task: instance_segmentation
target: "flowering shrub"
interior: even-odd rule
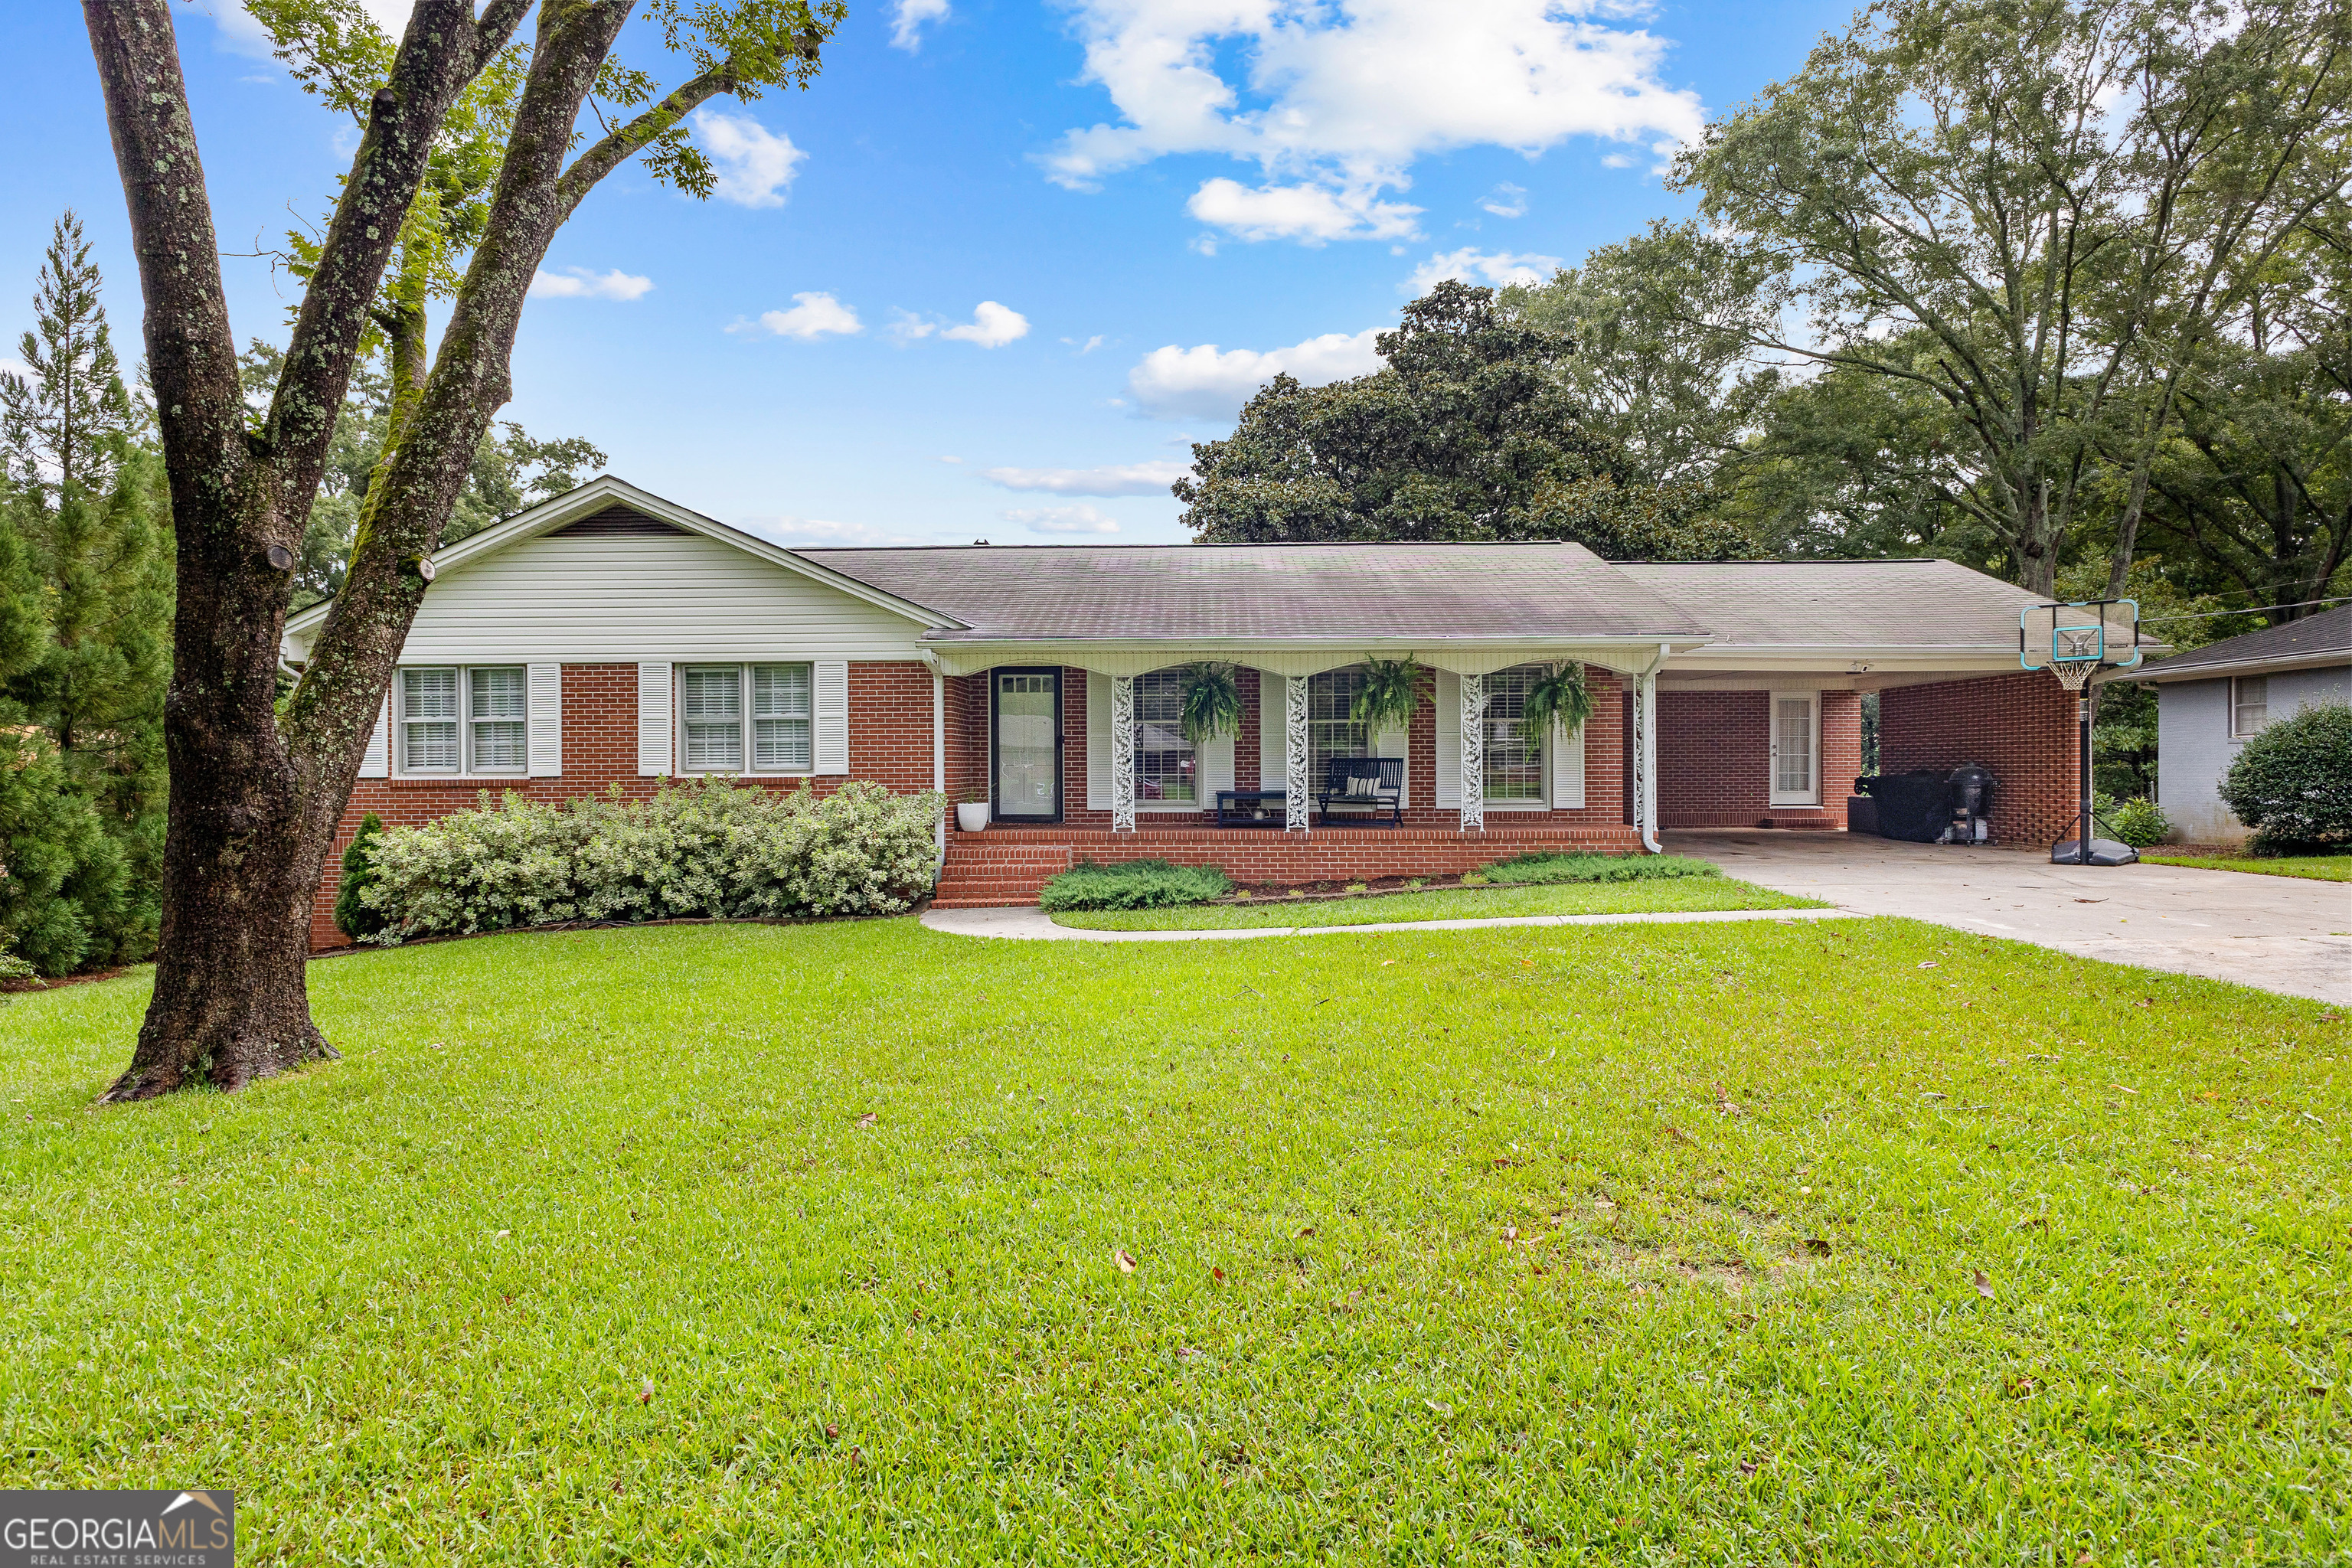
[[[510,795],[418,827],[387,830],[370,848],[373,879],[358,896],[385,924],[367,941],[389,944],[411,936],[481,931],[573,921],[640,921],[683,917],[761,917],[897,912],[930,887],[936,872],[934,828],[941,800],[933,793],[896,796],[879,784],[859,781],[823,797],[805,787],[787,795],[714,779],[698,785],[665,788],[646,801],[581,799],[560,807]]]

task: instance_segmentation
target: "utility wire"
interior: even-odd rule
[[[2217,618],[2234,616],[2261,614],[2268,611],[2325,605],[2352,601],[2352,596],[2337,596],[2288,604],[2203,613],[2188,613],[2152,617],[2141,617],[2139,624],[2146,625],[2189,619]]]

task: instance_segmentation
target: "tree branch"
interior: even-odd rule
[[[563,174],[558,186],[570,210],[614,168],[683,120],[695,108],[721,93],[734,91],[738,79],[732,62],[684,83],[657,103],[586,149]]]

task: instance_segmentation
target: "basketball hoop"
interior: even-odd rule
[[[2053,846],[2052,861],[2058,864],[2121,866],[2137,860],[2137,853],[2123,844],[2093,838],[2090,705],[2085,693],[2088,683],[2103,669],[2130,668],[2140,663],[2137,603],[2130,600],[2044,604],[2023,610],[2020,617],[2020,663],[2024,669],[2047,669],[2076,698],[2078,733],[2078,826],[2075,837]]]

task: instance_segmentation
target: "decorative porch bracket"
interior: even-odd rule
[[[1110,727],[1112,752],[1110,762],[1112,828],[1115,833],[1133,833],[1136,829],[1135,768],[1135,704],[1134,678],[1130,676],[1111,677],[1112,707]]]
[[[1309,719],[1309,680],[1294,677],[1286,681],[1286,831],[1309,832],[1312,787]]]
[[[1460,751],[1461,767],[1459,826],[1463,831],[1484,831],[1484,717],[1486,703],[1483,675],[1467,675],[1461,678]]]

